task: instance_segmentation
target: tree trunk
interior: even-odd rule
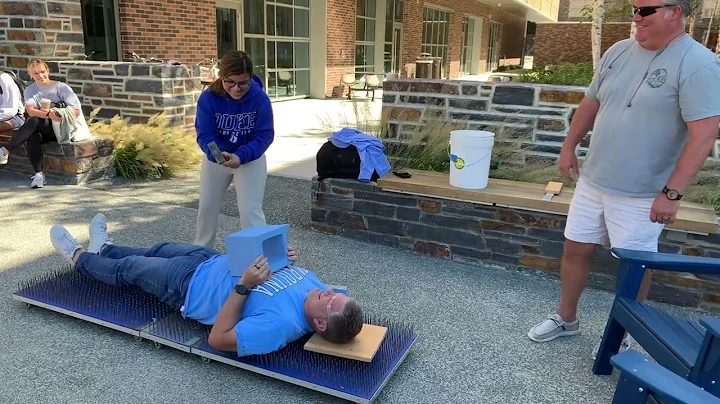
[[[716,55],[720,55],[720,31],[718,34],[717,41],[715,49],[715,53]]]
[[[703,45],[707,47],[709,40],[711,30],[712,32],[713,26],[713,21],[716,14],[718,10],[718,6],[720,5],[720,0],[716,0],[714,8],[709,21],[707,30],[703,41]]]
[[[689,24],[688,33],[689,35],[694,38],[696,22],[696,13],[692,13],[689,17],[688,26]]]
[[[593,70],[597,69],[601,56],[602,52],[601,46],[602,42],[602,28],[605,9],[605,0],[595,0],[594,14],[591,31],[592,43]]]
[[[631,22],[630,37],[630,38],[634,38],[637,30],[637,27],[635,22]]]

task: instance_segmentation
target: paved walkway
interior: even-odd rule
[[[353,126],[369,120],[379,119],[382,105],[382,91],[377,91],[374,103],[363,97],[364,93],[359,93],[360,96],[352,101],[342,100],[320,100],[306,99],[273,103],[276,131],[276,137],[274,142],[267,151],[268,169],[270,173],[286,177],[310,179],[316,174],[316,153],[332,132],[346,126]]]
[[[609,403],[617,376],[599,377],[592,375],[590,351],[600,336],[613,295],[589,289],[581,301],[582,335],[541,345],[531,342],[525,335],[529,327],[554,309],[560,288],[556,280],[494,268],[482,268],[308,231],[310,204],[308,181],[273,176],[268,180],[266,209],[269,223],[291,223],[290,240],[299,252],[299,264],[317,272],[326,282],[347,285],[369,311],[415,323],[420,337],[413,350],[378,399],[378,403]],[[197,177],[195,172],[171,179],[137,184],[96,185],[90,188],[51,185],[41,190],[29,190],[27,177],[0,172],[0,210],[3,214],[0,247],[0,316],[3,325],[0,335],[1,403],[194,403],[198,402],[301,403],[341,403],[334,398],[219,363],[203,364],[198,357],[168,348],[157,350],[149,342],[137,343],[128,335],[38,308],[26,309],[10,297],[18,282],[56,269],[63,261],[53,250],[47,233],[54,223],[64,224],[86,244],[88,222],[98,210],[107,213],[111,234],[120,245],[145,246],[163,240],[186,242],[193,240],[197,202]],[[234,232],[239,226],[232,190],[227,191],[219,236]],[[696,315],[690,310],[672,309],[687,315]]]

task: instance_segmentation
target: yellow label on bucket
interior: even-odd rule
[[[457,158],[455,161],[455,165],[456,169],[461,169],[465,166],[463,158],[457,157]]]

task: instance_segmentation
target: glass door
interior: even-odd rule
[[[216,3],[216,31],[218,58],[219,61],[224,54],[231,50],[236,50],[240,49],[241,39],[241,17],[242,3],[238,1],[218,0]]]
[[[473,54],[473,47],[475,27],[475,20],[464,16],[463,21],[463,41],[461,53],[460,70],[461,75],[468,75],[473,74],[471,70]]]
[[[396,23],[393,30],[392,51],[392,60],[391,73],[400,74],[402,63],[401,54],[402,56],[402,23],[398,24]]]
[[[487,59],[486,68],[486,72],[491,72],[497,69],[499,60],[499,43],[500,25],[499,23],[491,22],[490,27],[490,35],[488,45]]]
[[[115,0],[81,0],[81,8],[85,49],[87,55],[89,60],[111,61],[115,61],[119,60],[118,49],[118,41],[116,25]],[[131,49],[130,52],[138,50]]]

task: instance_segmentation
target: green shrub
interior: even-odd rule
[[[190,168],[196,165],[201,161],[202,153],[197,145],[194,131],[190,128],[179,126],[171,126],[169,117],[165,114],[158,114],[150,118],[147,123],[130,123],[128,118],[122,119],[117,115],[108,121],[96,121],[94,118],[100,110],[96,108],[90,115],[88,121],[90,130],[94,135],[112,138],[115,146],[114,155],[116,172],[122,177],[134,180],[150,179],[164,177],[180,170]]]
[[[548,70],[538,68],[521,74],[517,77],[516,81],[528,83],[547,84],[577,86],[589,86],[593,77],[593,68],[592,63],[565,63],[551,68]]]

